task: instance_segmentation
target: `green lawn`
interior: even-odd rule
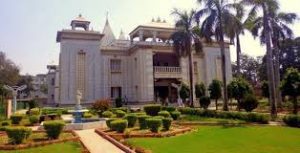
[[[214,118],[203,117],[195,115],[181,115],[180,119],[179,120],[179,121],[183,121],[183,122],[187,121],[191,122],[195,121],[196,122],[205,122],[210,123],[208,122],[216,123],[226,121],[236,123],[245,123],[245,121],[239,120],[230,119]]]
[[[65,142],[67,143],[62,143],[49,145],[41,147],[34,148],[30,149],[21,150],[11,151],[1,151],[0,149],[0,153],[81,153],[82,149],[81,144],[78,142]]]
[[[282,127],[260,126],[255,126],[235,127],[227,128],[219,126],[201,126],[194,132],[174,137],[164,138],[137,138],[129,139],[126,141],[135,146],[139,146],[150,150],[154,153],[242,153],[300,153],[300,129],[294,128]]]

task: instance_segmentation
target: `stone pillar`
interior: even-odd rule
[[[10,99],[7,100],[7,106],[6,111],[7,119],[8,117],[9,119],[12,114],[12,100]]]
[[[143,38],[144,37],[143,34],[144,34],[142,30],[140,30],[139,33],[139,41],[144,41]]]

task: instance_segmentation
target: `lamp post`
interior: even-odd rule
[[[8,90],[12,92],[13,98],[13,113],[15,113],[17,109],[17,98],[16,100],[19,91],[21,91],[27,88],[27,87],[26,85],[18,86],[12,86],[4,85],[3,87]]]

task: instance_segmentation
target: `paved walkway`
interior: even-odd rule
[[[96,133],[95,133],[94,129],[90,129],[86,130],[75,131],[79,136],[82,141],[90,152],[91,153],[124,153],[124,152],[114,145],[112,144],[108,141],[100,136]]]

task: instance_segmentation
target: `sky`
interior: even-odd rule
[[[12,59],[21,69],[21,74],[29,74],[33,75],[47,72],[46,65],[51,64],[58,64],[59,52],[59,45],[56,41],[56,35],[58,30],[70,28],[70,22],[80,14],[91,22],[91,27],[96,31],[102,31],[106,18],[107,11],[109,21],[116,37],[118,37],[121,29],[127,34],[131,32],[136,26],[150,22],[152,18],[160,17],[173,25],[175,20],[171,13],[174,8],[178,8],[183,10],[200,9],[200,5],[196,3],[196,0],[1,0],[0,7],[0,18],[1,22],[0,35],[0,50],[6,53],[8,58]],[[260,56],[265,54],[265,48],[259,44],[259,40],[255,40],[247,31],[241,38],[242,52],[252,56]],[[287,12],[296,12],[300,17],[300,0],[279,0],[281,6],[281,10]],[[298,20],[292,27],[296,36],[300,36],[300,21]],[[236,55],[234,45],[231,48],[231,60],[235,61]]]

